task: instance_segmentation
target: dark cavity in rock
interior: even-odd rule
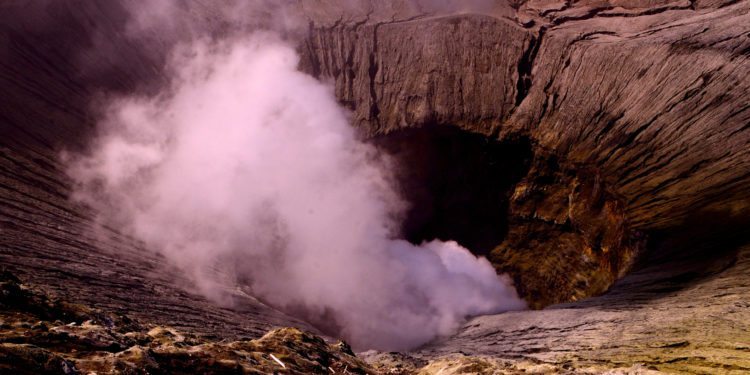
[[[478,255],[485,255],[503,241],[508,229],[508,211],[509,199],[515,186],[528,171],[532,157],[531,146],[527,139],[512,141],[497,141],[487,136],[462,130],[457,127],[445,125],[431,125],[400,130],[373,139],[374,144],[396,159],[396,176],[400,192],[410,205],[402,226],[402,235],[411,242],[416,244],[434,239],[454,240]]]

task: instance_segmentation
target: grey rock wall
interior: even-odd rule
[[[408,20],[359,19],[355,22],[319,23],[312,17],[310,38],[301,47],[304,69],[324,79],[333,79],[339,99],[353,110],[356,124],[369,134],[390,132],[401,127],[436,123],[457,125],[468,130],[489,134],[530,136],[540,148],[577,165],[583,164],[599,168],[612,191],[623,196],[629,220],[639,229],[663,228],[678,224],[687,214],[703,206],[739,209],[748,189],[750,126],[750,82],[748,78],[750,47],[750,4],[746,2],[550,2],[524,2],[513,16],[469,13],[461,15],[418,15]]]

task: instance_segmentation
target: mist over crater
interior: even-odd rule
[[[470,316],[525,308],[508,277],[498,275],[486,259],[476,257],[449,237],[437,240],[435,234],[422,238],[415,246],[399,238],[399,228],[409,204],[395,190],[392,172],[394,160],[358,139],[348,121],[346,111],[338,106],[329,87],[296,70],[299,60],[293,48],[273,34],[256,34],[228,43],[195,42],[179,48],[171,59],[172,83],[164,92],[152,97],[123,97],[110,101],[89,155],[71,155],[69,174],[78,184],[73,196],[97,210],[101,223],[117,227],[143,241],[147,247],[163,255],[191,277],[201,292],[220,302],[222,283],[230,282],[246,288],[249,293],[272,306],[310,322],[330,334],[346,338],[360,349],[406,350],[453,332]]]

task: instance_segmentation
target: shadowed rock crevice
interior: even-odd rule
[[[517,108],[527,96],[532,84],[532,72],[535,59],[547,28],[543,25],[539,30],[537,36],[531,38],[527,47],[522,57],[519,61],[517,69],[518,75],[516,100],[515,104]]]
[[[401,194],[410,205],[402,227],[402,233],[406,239],[416,244],[434,239],[454,240],[479,255],[485,255],[503,241],[508,229],[508,216],[509,200],[515,186],[528,171],[532,157],[531,146],[527,140],[499,142],[483,135],[469,132],[453,126],[439,125],[430,125],[396,131],[377,137],[372,140],[379,148],[394,158],[395,174]]]
[[[660,268],[665,275],[660,282],[652,281],[650,286],[642,288],[642,292],[651,292],[650,298],[640,300],[639,303],[661,298],[698,286],[709,281],[735,265],[738,260],[740,250],[750,244],[750,230],[747,225],[748,218],[730,211],[707,209],[702,209],[690,214],[684,222],[673,227],[649,233],[649,247],[633,268],[633,273],[641,273]]]
[[[622,200],[607,190],[601,171],[565,163],[553,154],[540,149],[523,136],[502,141],[453,126],[427,125],[395,131],[373,138],[372,142],[394,158],[395,175],[401,194],[410,205],[401,229],[405,238],[416,244],[434,239],[455,240],[478,255],[487,256],[499,272],[511,275],[519,292],[534,309],[557,303],[578,300],[606,292],[615,281],[626,274],[645,247],[646,236],[628,226]]]

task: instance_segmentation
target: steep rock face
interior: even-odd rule
[[[516,220],[507,239],[491,256],[499,270],[510,271],[533,305],[540,306],[601,293],[628,270],[643,247],[644,232],[671,229],[702,210],[747,213],[750,108],[748,101],[749,4],[745,2],[528,2],[511,4],[512,12],[497,12],[498,7],[460,15],[432,13],[405,19],[361,16],[335,22],[311,18],[311,36],[302,47],[302,68],[324,79],[334,79],[338,98],[353,109],[356,124],[367,134],[386,134],[403,127],[447,124],[506,139],[529,135],[539,162],[514,194],[509,215]],[[543,275],[550,285],[522,280],[521,274]],[[522,264],[530,258],[556,259],[549,262]],[[596,190],[591,197],[581,199],[580,189]],[[554,160],[565,167],[545,165],[545,160]],[[539,183],[541,174],[547,174],[549,182]]]
[[[513,84],[518,78],[516,64],[531,40],[531,33],[518,27],[507,20],[481,15],[468,16],[448,15],[391,22],[365,23],[361,25],[340,24],[327,28],[313,28],[304,46],[303,67],[318,77],[334,77],[337,97],[355,111],[355,123],[371,134],[384,133],[398,128],[428,123],[457,124],[472,130],[488,132],[508,117],[518,96],[517,87]]]
[[[750,19],[748,3],[741,3],[715,10],[683,10],[626,18],[604,13],[588,20],[564,23],[546,32],[534,66],[534,84],[511,122],[531,132],[543,147],[565,155],[572,162],[593,165],[600,169],[609,186],[623,196],[631,223],[638,228],[664,228],[678,223],[690,211],[708,204],[723,205],[740,204],[747,191],[748,164],[747,145],[750,138],[747,125],[750,120],[748,97],[750,83],[747,79],[750,42],[746,25]]]

